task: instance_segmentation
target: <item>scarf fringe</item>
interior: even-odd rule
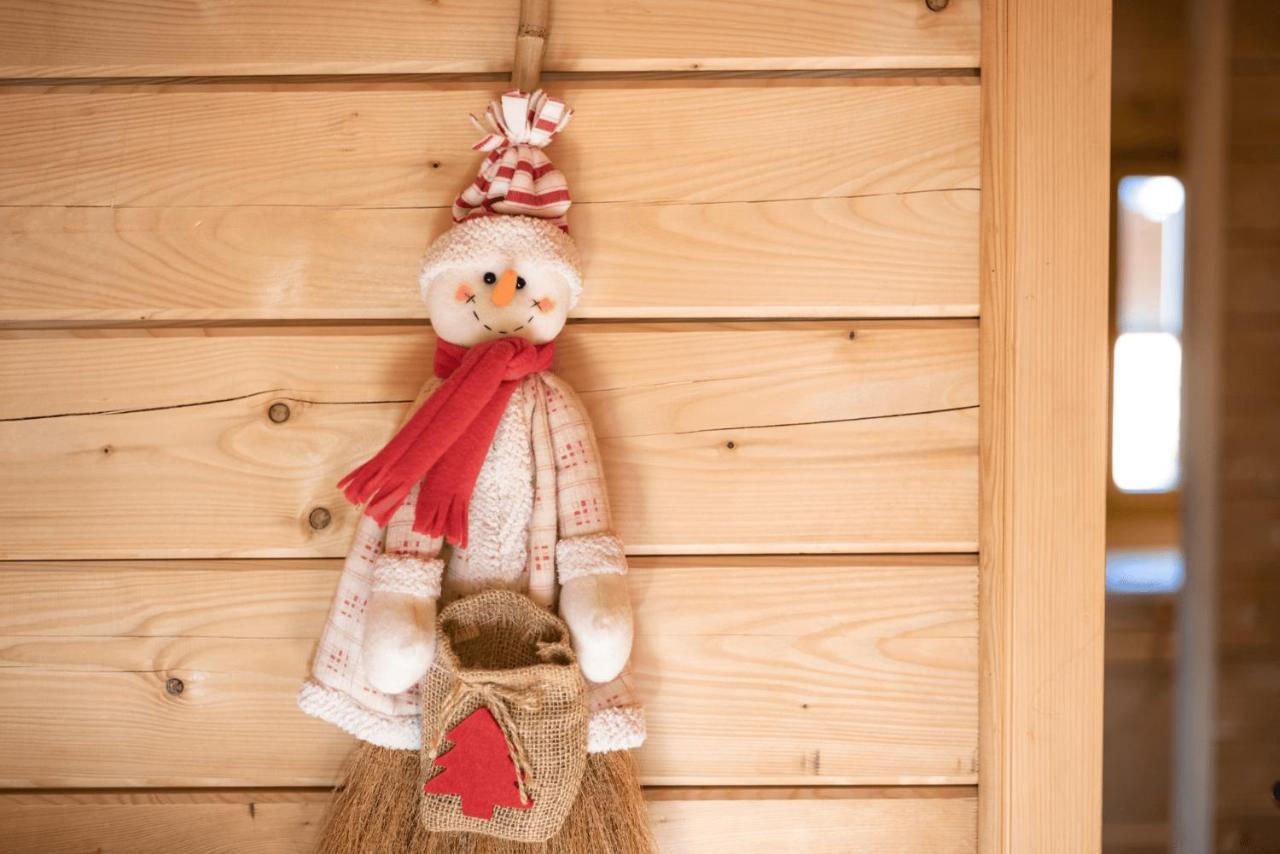
[[[416,504],[413,531],[431,536],[441,536],[461,546],[466,546],[469,497],[510,395],[525,376],[550,368],[554,350],[553,341],[539,346],[518,338],[487,342],[469,349],[438,340],[436,355],[436,374],[445,380],[378,453],[342,478],[337,485],[347,499],[384,528],[418,483],[422,484]]]
[[[431,537],[441,537],[461,548],[466,548],[467,544],[468,525],[470,500],[457,495],[451,496],[447,505],[425,501],[426,487],[420,490],[415,512],[415,519],[412,530],[416,533]]]

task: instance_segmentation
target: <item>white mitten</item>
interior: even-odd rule
[[[585,678],[592,682],[602,683],[610,681],[622,671],[630,655],[633,639],[633,618],[626,575],[617,573],[579,576],[563,583],[560,592],[560,612],[570,629],[574,650]]]
[[[435,651],[435,600],[418,598],[400,593],[381,592],[372,594],[368,608],[362,650],[363,666],[368,683],[374,688],[387,694],[397,694],[409,689],[426,674],[433,660]]]
[[[439,560],[423,561],[414,558],[382,555],[374,565],[374,581],[366,614],[362,652],[362,659],[366,679],[370,686],[385,693],[396,694],[406,691],[425,676],[434,659],[436,603],[440,592],[440,576],[443,567]]]

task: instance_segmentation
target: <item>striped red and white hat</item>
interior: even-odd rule
[[[512,90],[490,104],[482,121],[472,115],[472,122],[486,135],[472,148],[488,152],[474,181],[458,196],[453,205],[454,226],[437,238],[427,250],[419,280],[424,300],[433,282],[448,269],[466,265],[479,254],[498,250],[514,257],[537,261],[558,271],[570,286],[570,307],[576,305],[583,288],[578,250],[568,232],[566,215],[571,202],[566,180],[543,150],[567,124],[573,112],[564,103],[539,90],[531,95]]]
[[[567,181],[543,150],[569,122],[572,112],[564,102],[538,90],[531,95],[517,91],[508,92],[489,104],[482,120],[473,115],[470,120],[486,135],[472,147],[488,153],[475,180],[461,192],[453,204],[453,219],[459,223],[472,217],[498,214],[530,216],[548,220],[567,231],[566,215],[571,202]]]

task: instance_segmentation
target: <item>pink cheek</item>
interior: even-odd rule
[[[547,313],[555,309],[555,301],[548,297],[545,297],[534,303],[540,312]]]
[[[459,302],[465,302],[469,300],[474,296],[474,291],[466,284],[459,286],[455,294],[455,299]]]

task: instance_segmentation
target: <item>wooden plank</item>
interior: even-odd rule
[[[1245,73],[1229,67],[1223,81],[1230,93],[1229,109],[1222,111],[1229,126],[1230,145],[1238,152],[1246,152],[1251,148],[1274,152],[1276,145],[1280,140],[1280,62],[1267,70],[1255,73]],[[1237,28],[1244,29],[1262,25],[1260,18],[1275,18],[1275,11],[1257,9],[1254,20],[1241,21]]]
[[[1162,157],[1171,161],[1165,169],[1176,170],[1184,141],[1188,71],[1188,53],[1187,0],[1117,0],[1113,5],[1113,44],[1111,121],[1113,161]]]
[[[1217,666],[1207,707],[1216,713],[1203,732],[1209,765],[1202,784],[1211,794],[1213,840],[1221,851],[1276,850],[1280,842],[1280,741],[1275,736],[1276,711],[1280,706],[1280,587],[1275,570],[1280,549],[1280,447],[1276,440],[1280,414],[1280,372],[1274,367],[1280,354],[1280,299],[1275,292],[1280,270],[1280,208],[1274,196],[1280,172],[1280,18],[1275,8],[1243,0],[1214,14],[1228,19],[1229,31],[1219,37],[1229,61],[1218,64],[1220,94],[1230,105],[1228,116],[1216,129],[1222,137],[1214,177],[1230,174],[1229,188],[1201,187],[1210,202],[1217,269],[1216,310],[1208,319],[1220,325],[1216,385],[1201,383],[1219,394],[1211,413],[1193,413],[1197,418],[1218,417],[1219,446],[1205,448],[1205,463],[1215,463],[1216,506],[1206,507],[1221,523],[1214,527],[1213,516],[1200,520],[1215,550],[1211,567],[1216,588],[1201,589],[1193,611],[1208,610],[1199,652]]]
[[[649,790],[650,819],[665,854],[769,854],[786,849],[824,854],[866,849],[884,854],[974,854],[976,797],[972,789],[948,790],[942,798],[929,789],[851,791],[845,796],[824,796],[823,790],[771,790],[761,796],[730,788],[703,792]],[[93,850],[109,854],[170,854],[174,851],[199,851],[205,854],[272,854],[309,851],[329,795],[317,792],[232,790],[184,793],[0,794],[0,842],[9,854],[47,854],[51,851]]]
[[[1107,640],[1104,771],[1104,839],[1136,826],[1155,825],[1167,830],[1170,814],[1174,706],[1173,697],[1172,661],[1170,657],[1123,660],[1112,657],[1113,634],[1108,633]],[[1122,636],[1116,640],[1123,646],[1128,639]]]
[[[138,5],[116,0],[18,0],[0,9],[0,76],[107,76],[412,72],[509,72],[517,18],[517,0],[478,4],[378,0],[355,7],[326,0],[268,0],[247,5],[224,0],[193,5],[171,1]],[[563,0],[554,4],[544,67],[555,71],[969,67],[977,66],[979,2],[954,0],[938,14],[911,0],[854,0],[836,5],[813,0],[766,0],[729,4],[714,1],[650,0],[642,4],[606,6],[587,0]]]
[[[0,99],[0,202],[5,205],[180,206],[275,205],[386,207],[446,207],[477,172],[476,131],[466,120],[494,95],[493,85],[465,85],[296,88],[277,86],[112,88],[6,92]],[[857,85],[856,81],[765,81],[752,82],[568,85],[557,91],[576,110],[573,123],[552,149],[556,164],[567,174],[577,203],[663,202],[670,203],[754,202],[977,187],[978,86]]]
[[[1280,741],[1275,738],[1275,710],[1280,707],[1280,669],[1275,646],[1222,656],[1219,669],[1216,741],[1217,784],[1215,788],[1216,817],[1219,827],[1265,821],[1273,833],[1255,840],[1264,851],[1280,839],[1274,833],[1280,829],[1274,787],[1280,776]]]
[[[1218,705],[1220,686],[1217,607],[1222,543],[1230,541],[1230,533],[1220,528],[1229,515],[1222,504],[1223,412],[1226,408],[1223,375],[1228,338],[1224,320],[1228,275],[1226,249],[1235,177],[1229,177],[1230,150],[1233,144],[1230,116],[1231,86],[1231,39],[1233,4],[1191,0],[1186,21],[1189,34],[1186,158],[1186,188],[1195,210],[1187,219],[1186,248],[1187,268],[1183,331],[1183,387],[1187,392],[1181,429],[1183,478],[1182,514],[1184,575],[1174,639],[1173,706],[1170,818],[1170,851],[1219,850],[1219,838],[1215,828],[1220,790],[1217,751],[1221,738]]]
[[[981,318],[981,680],[979,845],[986,854],[1087,854],[1100,848],[1102,774],[1105,490],[1107,468],[1109,159],[1111,37],[1109,0],[1029,5],[1011,0],[984,0],[982,45],[983,135],[980,304]]]
[[[1274,7],[1265,0],[1235,0],[1233,7],[1231,42],[1231,58],[1235,68],[1254,68],[1275,70],[1280,63],[1280,19],[1276,16]]]
[[[1275,247],[1274,236],[1280,220],[1280,196],[1267,190],[1280,185],[1280,145],[1267,150],[1250,152],[1235,152],[1226,168],[1228,185],[1224,189],[1223,209],[1232,226],[1238,229],[1246,228],[1258,231],[1261,244],[1266,247]]]
[[[592,412],[610,482],[616,526],[633,553],[958,552],[974,550],[976,535],[976,327],[967,321],[867,322],[854,323],[583,324],[564,334],[557,364]],[[385,442],[426,373],[433,340],[426,329],[337,327],[333,328],[217,329],[101,333],[60,333],[0,340],[0,455],[9,486],[0,496],[0,552],[5,558],[108,557],[338,556],[346,551],[355,514],[333,487],[339,477]],[[328,507],[335,523],[314,531],[307,520],[314,507]],[[274,402],[287,402],[292,415],[281,425],[266,414]]]
[[[635,561],[630,577],[639,628],[633,666],[649,718],[649,741],[639,754],[645,782],[667,784],[970,784],[977,780],[976,569],[969,558],[646,558]],[[177,563],[9,564],[0,570],[0,695],[0,786],[50,788],[120,786],[329,785],[352,741],[333,726],[304,716],[293,702],[327,609],[338,572],[338,561],[212,561]],[[170,677],[185,683],[179,695],[165,691]]]
[[[265,207],[70,208],[60,206],[0,208],[0,324],[181,322],[277,319],[400,319],[426,316],[414,287],[425,244],[450,223],[446,209]],[[584,204],[573,208],[573,234],[584,254],[585,292],[575,317],[854,317],[973,316],[977,314],[977,190],[948,190],[863,197],[699,204]]]

